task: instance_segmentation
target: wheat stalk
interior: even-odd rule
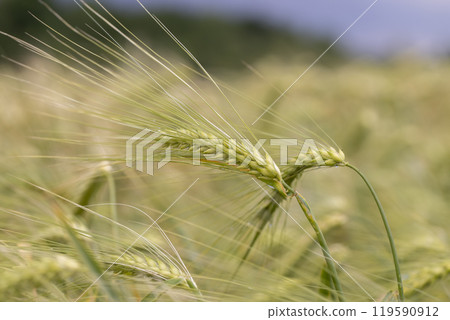
[[[38,41],[47,47],[43,49],[7,34],[29,50],[67,69],[83,79],[87,84],[78,86],[88,93],[100,89],[108,97],[114,98],[122,105],[118,115],[99,104],[89,104],[62,97],[81,108],[76,112],[85,112],[95,117],[132,127],[151,127],[160,133],[160,139],[169,138],[164,142],[180,160],[193,160],[192,151],[197,151],[201,154],[199,161],[203,165],[250,175],[264,182],[276,190],[278,196],[285,198],[288,194],[296,197],[302,209],[316,232],[334,281],[334,286],[340,295],[340,290],[335,270],[324,238],[306,202],[292,187],[294,180],[309,168],[346,166],[356,171],[367,184],[377,204],[383,219],[391,247],[395,266],[400,298],[403,300],[403,291],[400,270],[393,240],[385,215],[377,196],[365,177],[354,167],[348,164],[342,151],[326,146],[306,154],[301,154],[286,167],[281,170],[266,151],[260,151],[248,144],[230,139],[225,130],[218,129],[225,126],[235,133],[240,134],[226,118],[216,111],[210,103],[193,87],[177,73],[172,64],[144,44],[99,4],[106,13],[106,17],[98,13],[83,1],[81,1],[83,7],[95,17],[94,21],[106,25],[155,65],[173,76],[213,111],[218,120],[215,124],[204,117],[172,95],[165,87],[167,83],[148,65],[128,52],[109,35],[98,38],[87,33],[74,28],[57,16],[70,30],[96,46],[107,55],[103,59],[107,66],[100,66],[95,59],[98,55],[71,40],[55,29],[49,28],[54,37],[67,48],[70,54]],[[115,89],[122,88],[126,85],[132,85],[139,74],[151,79],[154,83],[152,87],[156,93],[128,92]],[[243,119],[225,96],[220,88],[196,59],[170,32],[162,23],[150,14],[153,18],[201,69],[227,100],[238,118]],[[133,110],[127,113],[127,106],[144,111],[146,115],[155,116],[155,121],[140,117]],[[194,142],[197,138],[203,143],[197,149]],[[162,102],[159,93],[171,100]],[[124,66],[118,66],[116,61],[124,62]],[[74,84],[70,81],[61,80],[65,84]],[[197,127],[191,120],[200,123]],[[275,210],[271,206],[269,212]]]
[[[199,156],[199,160],[201,165],[217,168],[250,175],[270,185],[284,195],[285,191],[282,185],[282,175],[280,169],[275,163],[272,157],[265,151],[261,152],[245,140],[227,138],[216,134],[194,129],[177,129],[179,130],[157,131],[161,135],[153,141],[156,142],[164,140],[163,150],[171,147],[171,155],[176,158],[186,160],[194,160],[194,153],[197,152]]]
[[[289,192],[296,197],[309,222],[315,231],[333,282],[333,289],[336,290],[339,301],[343,301],[342,291],[333,260],[329,252],[328,246],[322,233],[306,202],[291,186],[298,176],[306,169],[325,166],[330,167],[346,164],[344,152],[338,151],[332,147],[326,148],[322,147],[316,151],[310,148],[306,154],[300,154],[296,159],[292,159],[290,164],[282,173],[271,157],[267,152],[261,153],[253,146],[232,140],[223,139],[213,134],[198,130],[179,129],[166,132],[159,131],[160,135],[155,141],[164,141],[164,149],[171,147],[178,157],[192,159],[192,153],[196,147],[194,141],[202,140],[198,151],[202,155],[201,164],[239,172],[249,174],[271,186],[277,191],[277,195],[285,198]],[[247,258],[255,242],[279,205],[278,201],[272,202],[264,208],[256,231],[252,241],[233,276],[234,277],[242,264]],[[214,154],[213,159],[206,157]]]
[[[179,129],[175,130],[157,131],[160,135],[152,143],[164,141],[161,151],[162,152],[169,148],[172,156],[185,160],[193,160],[194,152],[198,152],[201,165],[248,174],[264,182],[276,190],[286,198],[286,190],[283,185],[285,181],[297,176],[306,169],[326,166],[324,167],[342,166],[346,164],[344,153],[339,149],[338,151],[332,147],[322,147],[316,151],[311,149],[305,154],[302,153],[296,158],[289,160],[289,165],[284,167],[280,170],[271,156],[264,150],[260,151],[249,143],[248,140],[232,139],[222,135],[201,130],[189,129]]]
[[[177,279],[181,280],[179,284],[182,287],[194,289],[198,292],[198,288],[192,280],[190,276],[185,274],[179,267],[166,261],[161,260],[141,254],[138,255],[134,253],[128,252],[127,253],[114,262],[112,262],[116,259],[113,255],[109,261],[104,261],[105,266],[111,266],[110,271],[115,273],[133,276],[142,276],[149,277],[156,280],[161,280],[165,281],[170,280]]]

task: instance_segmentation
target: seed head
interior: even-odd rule
[[[271,186],[284,195],[286,194],[282,184],[282,173],[270,155],[264,151],[260,151],[249,143],[244,142],[226,137],[220,137],[214,134],[198,130],[177,129],[179,130],[160,131],[161,134],[159,138],[167,137],[171,138],[164,145],[172,147],[172,155],[185,159],[192,159],[194,150],[200,152],[200,164],[203,165],[237,172],[249,174]]]

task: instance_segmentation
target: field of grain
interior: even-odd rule
[[[407,301],[448,301],[450,297],[450,215],[450,175],[447,165],[450,154],[448,61],[428,61],[404,55],[387,61],[374,61],[352,58],[333,64],[317,64],[306,73],[295,86],[252,126],[253,121],[314,61],[307,54],[288,59],[271,55],[259,58],[248,68],[218,71],[213,74],[217,87],[183,54],[168,56],[176,71],[199,95],[144,54],[130,49],[134,56],[151,66],[147,74],[127,59],[121,61],[116,57],[113,76],[97,65],[98,78],[88,79],[45,58],[25,57],[26,66],[2,65],[0,82],[0,280],[0,301],[331,301],[336,298],[328,279],[322,253],[314,232],[294,199],[287,199],[274,209],[258,240],[251,243],[262,217],[258,213],[271,202],[266,195],[273,189],[248,174],[182,163],[170,163],[149,176],[125,165],[125,142],[145,126],[163,128],[168,122],[157,122],[178,100],[207,117],[216,117],[201,98],[205,98],[242,133],[248,124],[257,138],[321,139],[331,145],[337,144],[345,153],[346,159],[364,172],[378,193],[387,215],[397,247]],[[335,262],[346,301],[368,301],[395,300],[397,287],[389,244],[375,203],[364,183],[352,170],[340,166],[306,170],[293,186],[307,199],[327,242]],[[269,145],[267,149],[275,162],[279,162],[279,148]],[[231,106],[236,108],[243,121],[237,117]],[[248,247],[253,248],[241,264]],[[89,83],[93,79],[103,87]],[[180,112],[183,123],[189,123]],[[161,83],[165,90],[154,86]]]

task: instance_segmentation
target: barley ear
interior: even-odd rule
[[[450,260],[447,259],[442,262],[431,265],[423,268],[411,274],[405,282],[405,288],[404,293],[407,298],[421,291],[440,280],[444,278],[450,274]]]

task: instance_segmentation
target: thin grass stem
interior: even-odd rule
[[[298,192],[294,190],[288,185],[284,182],[284,186],[294,195],[298,202],[308,221],[314,230],[316,234],[317,240],[322,250],[329,273],[332,279],[332,286],[329,286],[331,290],[336,292],[337,297],[338,301],[342,302],[345,301],[343,295],[341,283],[340,283],[337,272],[326,241],[324,236],[309,206],[306,201]]]
[[[316,234],[317,240],[321,247],[328,268],[334,285],[334,289],[336,290],[338,301],[342,302],[345,301],[343,294],[342,289],[333,260],[330,253],[327,243],[323,234],[312,212],[305,199],[296,191],[294,191],[294,195],[298,202],[308,221],[313,228]]]
[[[114,285],[105,279],[105,277],[101,278],[102,274],[102,271],[98,263],[91,252],[83,244],[78,238],[74,230],[64,221],[63,221],[65,228],[71,239],[81,259],[85,264],[94,277],[96,277],[100,286],[104,293],[108,296],[111,301],[121,301],[120,294],[116,290]]]
[[[393,237],[386,215],[379,199],[375,191],[370,183],[362,172],[358,169],[352,165],[347,163],[345,165],[354,171],[362,178],[366,185],[369,189],[376,203],[380,213],[389,241],[391,251],[394,263],[396,275],[398,290],[399,297],[399,301],[404,302],[404,297],[403,282],[402,282],[400,266]]]

